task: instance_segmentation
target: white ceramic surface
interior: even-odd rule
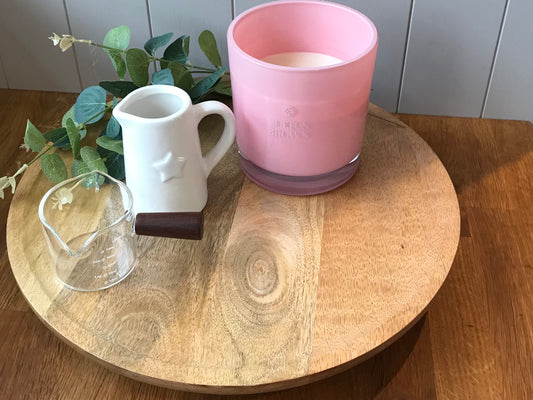
[[[163,212],[197,212],[204,208],[208,198],[207,178],[211,171],[231,146],[235,135],[235,125],[232,111],[222,103],[214,101],[208,101],[194,105],[186,92],[174,86],[162,85],[150,85],[136,90],[125,97],[113,110],[113,114],[122,126],[126,176],[126,183],[134,195],[134,213]],[[220,114],[225,122],[224,130],[217,144],[203,158],[198,133],[198,122],[208,114]]]

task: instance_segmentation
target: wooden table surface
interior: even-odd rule
[[[532,197],[533,131],[529,122],[401,115],[400,119],[414,129],[432,147],[448,170],[457,191],[462,216],[461,235],[457,255],[447,280],[428,310],[427,315],[404,336],[377,356],[343,373],[316,383],[289,390],[238,398],[281,399],[529,399],[533,396],[532,351],[532,296],[533,290],[532,259]],[[0,380],[0,399],[196,399],[222,397],[179,392],[144,384],[109,371],[74,351],[54,336],[34,315],[20,293],[10,269],[5,242],[5,226],[11,194],[6,193],[6,199],[0,202]],[[17,147],[22,141],[27,117],[43,131],[59,126],[62,115],[75,100],[76,95],[24,91],[0,90],[0,130],[4,144],[0,149],[0,176],[14,173],[19,165],[33,157]]]

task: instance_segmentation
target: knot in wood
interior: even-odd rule
[[[268,252],[263,250],[259,250],[251,253],[245,265],[245,274],[247,287],[251,292],[257,296],[265,296],[274,292],[278,284],[278,277],[277,264],[275,258]]]

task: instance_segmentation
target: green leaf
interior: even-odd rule
[[[126,95],[135,90],[139,87],[132,82],[126,81],[103,81],[98,84],[108,92],[115,96],[123,99]]]
[[[89,165],[90,162],[94,162],[99,160],[100,158],[99,154],[98,154],[94,148],[88,146],[84,146],[81,150],[80,153],[83,160]]]
[[[125,178],[124,156],[115,152],[108,150],[98,146],[97,150],[102,158],[105,160],[105,164],[108,170],[108,174],[115,178],[115,179],[122,180]]]
[[[85,173],[90,172],[90,170],[88,166],[83,160],[79,159],[75,159],[72,164],[71,169],[71,173],[73,177],[75,177]]]
[[[74,112],[75,120],[84,123],[92,123],[96,122],[102,118],[106,107],[106,93],[104,89],[98,86],[91,86],[82,91],[78,97],[75,106]]]
[[[212,74],[196,83],[192,88],[189,93],[190,97],[195,101],[208,92],[217,82],[225,71],[225,68],[221,68],[216,71]]]
[[[120,79],[124,78],[126,71],[126,66],[122,56],[123,51],[128,47],[130,40],[130,30],[128,26],[123,25],[112,29],[105,36],[103,43],[106,46],[116,48],[114,49],[105,49],[109,56]]]
[[[191,89],[195,84],[195,82],[190,71],[186,70],[186,72],[181,76],[177,82],[175,80],[175,86],[179,87],[187,92],[189,92]]]
[[[106,130],[106,135],[111,138],[116,138],[120,133],[121,127],[118,121],[112,116],[111,117],[107,125]]]
[[[44,154],[41,158],[41,169],[47,178],[51,181],[57,183],[67,179],[68,175],[66,167],[63,161],[59,155],[55,153],[50,154]]]
[[[66,128],[62,127],[58,128],[52,130],[45,133],[44,136],[47,140],[53,143],[54,147],[64,149],[70,149],[70,144]]]
[[[130,41],[130,27],[123,25],[118,27],[111,29],[106,35],[103,42],[103,45],[110,47],[116,48],[121,50],[125,50],[128,46]]]
[[[232,97],[231,82],[229,81],[221,80],[213,87],[213,91],[216,93]]]
[[[74,114],[75,114],[75,105],[71,105],[73,106],[63,115],[62,120],[61,126],[64,127],[66,127],[66,122],[68,118],[71,118],[76,124],[80,124],[76,121]]]
[[[140,49],[132,48],[127,51],[126,56],[126,62],[129,74],[134,84],[140,87],[147,85],[149,79],[149,75],[148,70],[150,61],[149,57],[145,52]]]
[[[215,37],[212,32],[208,30],[204,30],[199,36],[198,41],[200,47],[208,59],[212,64],[218,68],[220,68],[222,65],[221,57],[218,50]]]
[[[111,60],[119,78],[122,79],[125,77],[126,71],[126,64],[122,57],[123,52],[119,50],[106,50]]]
[[[76,158],[79,156],[80,146],[80,139],[81,141],[79,130],[76,125],[74,121],[69,117],[66,122],[66,128],[68,137],[71,147],[74,158]]]
[[[79,159],[75,159],[71,167],[71,173],[73,177],[75,177],[87,173],[92,171],[87,164],[87,163]],[[82,186],[89,188],[94,187],[96,183],[96,173],[87,176],[82,182]],[[98,180],[99,185],[103,184],[106,178],[100,175]]]
[[[180,63],[187,63],[188,59],[189,49],[190,35],[183,35],[177,39],[166,48],[164,52],[163,59],[171,61],[176,61]]]
[[[162,47],[168,43],[173,35],[173,33],[167,33],[150,39],[145,43],[144,48],[147,53],[151,55],[154,55],[156,50]]]
[[[190,37],[189,35],[186,35],[183,40],[183,50],[187,56],[189,55]]]
[[[106,136],[101,136],[96,139],[97,146],[98,145],[103,148],[120,154],[123,155],[124,152],[123,147],[123,141],[121,140],[117,140],[110,138]]]
[[[46,144],[46,139],[38,129],[33,125],[28,118],[27,122],[25,134],[24,138],[24,142],[32,151],[36,152],[40,152]]]
[[[174,84],[174,80],[170,69],[164,69],[160,71],[158,71],[153,73],[152,78],[152,84],[156,84],[169,85],[173,86]]]
[[[90,171],[96,171],[107,172],[107,169],[105,165],[104,160],[100,157],[98,152],[93,148],[86,146],[81,149],[80,153],[84,162],[85,162],[87,166]],[[83,183],[83,186],[88,187],[93,187],[96,182],[96,177],[92,175],[87,178],[87,181]],[[98,181],[101,185],[105,179],[104,177],[100,177]]]
[[[80,154],[82,159],[87,165],[91,171],[98,170],[96,171],[108,172],[106,167],[104,161],[100,156],[98,152],[93,147],[85,146],[80,150]]]
[[[190,90],[194,84],[194,80],[189,70],[182,64],[175,62],[169,62],[164,60],[160,62],[161,68],[163,70],[168,68],[171,72],[174,81],[174,85],[186,91]]]
[[[111,115],[105,130],[102,133],[112,138],[118,138],[120,135],[120,139],[122,139],[121,134],[121,127],[118,121],[115,117]],[[114,97],[113,100],[113,108],[117,106],[118,102],[116,97]]]

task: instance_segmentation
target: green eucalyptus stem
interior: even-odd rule
[[[119,52],[122,54],[126,54],[126,50],[115,48],[108,46],[102,44],[96,43],[90,40],[76,39],[76,42],[81,43],[85,43],[94,46],[102,48],[106,50],[111,50]]]
[[[153,61],[157,61],[162,62],[160,61],[171,63],[176,63],[189,68],[194,68],[195,70],[188,70],[192,73],[213,73],[217,71],[218,70],[214,69],[193,65],[189,63],[181,63],[177,61],[169,60],[164,59],[153,56],[150,60]]]
[[[40,159],[46,154],[54,147],[54,143],[52,142],[38,152],[38,153],[33,159],[26,163],[20,168],[11,176],[7,176],[0,178],[0,198],[3,199],[4,195],[3,191],[11,186],[13,193],[16,185],[15,178],[20,175],[24,173],[26,169]],[[113,105],[108,106],[102,111],[94,115],[84,122],[78,125],[78,129],[85,129],[90,121],[104,113],[113,110]],[[55,141],[58,142],[68,138],[68,134],[61,137]]]
[[[189,72],[193,73],[206,74],[210,74],[214,72],[215,71],[209,71],[193,70],[189,70]]]
[[[216,72],[216,70],[204,67],[196,66],[189,63],[184,63],[186,64],[181,64],[183,65],[190,68],[194,68],[198,70],[200,70],[211,73],[214,72]],[[193,72],[201,72],[199,71],[190,71]]]
[[[28,167],[38,160],[51,149],[54,147],[54,144],[52,143],[45,148],[45,149],[38,153],[38,155],[28,162],[27,165]],[[61,140],[65,138],[66,137],[62,137]]]
[[[171,63],[176,63],[184,66],[190,68],[194,68],[195,70],[189,72],[196,73],[212,73],[216,72],[216,69],[213,69],[194,65],[190,63],[181,63],[177,61],[172,60],[168,60],[161,58],[156,57],[152,55],[150,58],[150,62],[160,61]],[[74,40],[80,43],[85,43],[94,46],[102,48],[106,50],[117,52],[121,54],[126,54],[127,50],[120,49],[93,42],[89,40],[79,39]]]
[[[71,147],[79,147],[81,140],[80,130],[86,130],[87,126],[97,122],[104,113],[111,112],[114,108],[113,102],[105,102],[105,91],[95,95],[94,90],[88,96],[83,104],[94,110],[95,114],[82,123],[75,122],[73,116],[69,114],[70,119],[65,120],[67,126],[63,127],[67,133],[58,138],[54,135],[49,136],[52,140],[43,139],[35,136],[38,131],[28,119],[27,132],[28,138],[21,147],[29,151],[32,140],[36,148],[41,148],[29,162],[24,164],[11,176],[0,177],[0,198],[4,199],[4,190],[11,187],[13,194],[16,186],[16,177],[23,174],[27,168],[43,157],[54,147],[64,148],[70,143]],[[151,53],[146,52],[144,56],[140,57],[141,49],[135,49],[134,59],[141,57],[140,63],[158,62],[174,66],[178,64],[191,74],[211,74],[216,73],[217,78],[229,75],[229,71],[222,72],[221,59],[214,36],[210,31],[204,31],[200,34],[199,43],[201,49],[215,68],[210,68],[194,65],[187,59],[188,55],[183,54],[185,62],[156,57],[155,51],[165,45],[171,36],[164,35],[163,42],[155,40],[157,46],[150,45]],[[110,30],[103,41],[109,45],[93,42],[92,40],[78,39],[69,34],[58,35],[54,33],[48,38],[53,41],[54,46],[58,45],[63,52],[69,49],[75,43],[81,43],[101,48],[111,56],[112,61],[115,61],[115,56],[119,56],[122,62],[120,71],[115,67],[120,76],[126,73],[126,66],[131,76],[132,72],[130,66],[123,62],[122,56],[127,55],[131,49],[126,49],[130,40],[130,29],[126,26],[121,26]],[[197,81],[199,95],[196,100],[204,97],[215,90],[214,85],[218,82],[208,78]],[[43,170],[46,176],[52,180],[57,178],[65,180],[69,172],[61,171],[52,178]],[[55,159],[54,163],[65,168],[64,161]],[[111,148],[103,147],[108,150],[119,154],[123,154]],[[100,156],[100,160],[105,160],[95,149],[91,150]],[[102,102],[106,103],[102,110],[98,105]],[[123,171],[116,170],[116,173],[123,175]],[[73,128],[73,121],[77,132],[71,131]],[[83,113],[84,118],[88,113],[86,109]],[[117,130],[116,123],[111,129]],[[99,99],[94,102],[91,96]],[[122,91],[131,87],[127,85]],[[78,137],[70,137],[76,133]],[[147,69],[141,73],[148,73]],[[101,111],[96,112],[96,108]]]
[[[105,109],[100,112],[99,112],[88,119],[84,122],[78,125],[78,129],[86,129],[86,127],[89,122],[90,121],[107,112],[111,112],[114,108],[114,106],[112,105],[108,105]],[[65,138],[65,136],[64,136],[59,139],[61,140]]]
[[[34,158],[27,163],[28,167],[38,160],[39,159],[51,149],[54,147],[54,143],[50,143],[45,149],[40,151]],[[106,107],[106,109],[94,115],[83,123],[79,124],[78,128],[81,129],[86,129],[88,122],[101,115],[113,109],[113,105],[109,108]],[[68,135],[64,135],[55,141],[58,142],[68,138]]]

